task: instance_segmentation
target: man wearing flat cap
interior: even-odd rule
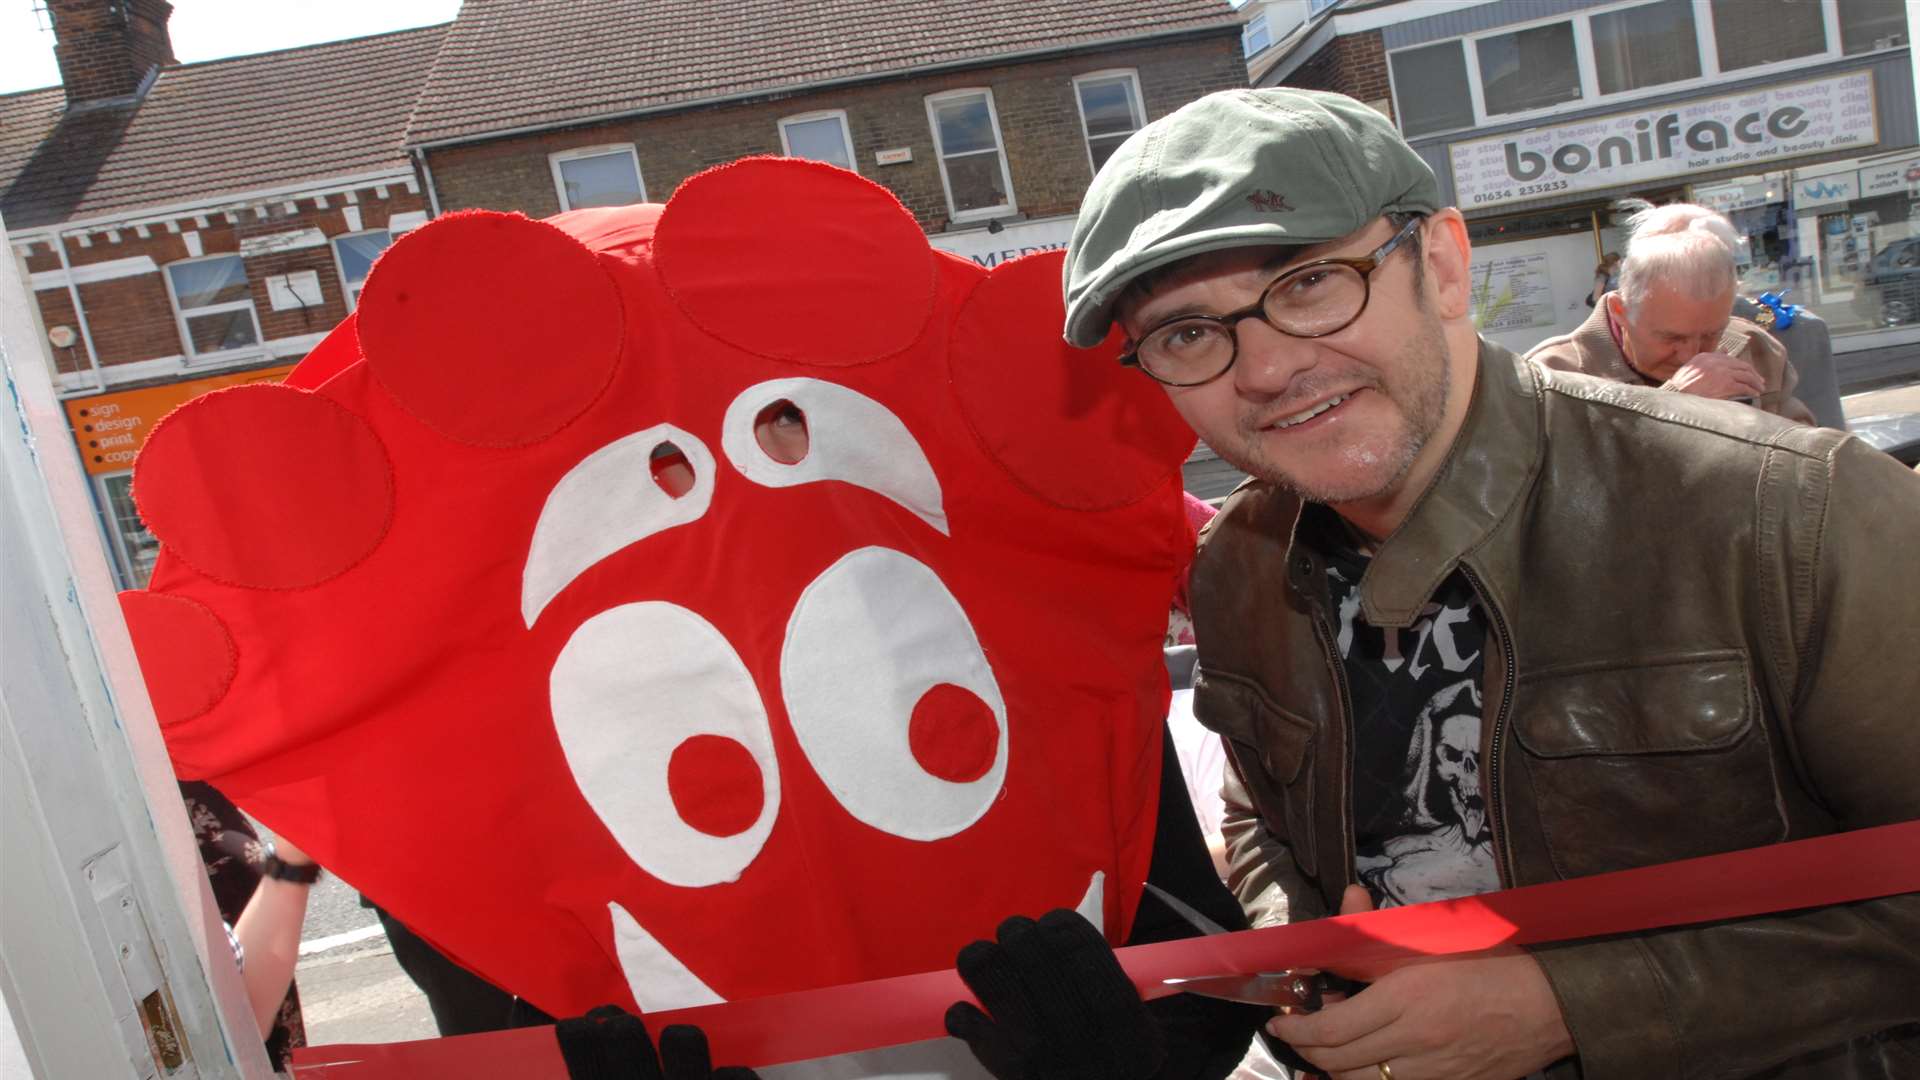
[[[1136,364],[1218,454],[1250,474],[1206,532],[1190,586],[1199,652],[1195,713],[1225,738],[1230,881],[1257,926],[1480,893],[1920,818],[1920,666],[1884,654],[1920,627],[1920,478],[1856,439],[1739,406],[1533,367],[1477,335],[1471,316],[1468,230],[1427,166],[1383,116],[1339,94],[1257,89],[1212,94],[1138,131],[1103,167],[1084,201],[1065,269],[1068,341],[1092,346],[1118,325]],[[1267,1029],[1314,1068],[1341,1080],[1509,1080],[1542,1072],[1551,1077],[1920,1077],[1920,894],[1869,902],[1429,962],[1400,969],[1316,1013],[1275,1017]],[[999,1075],[1079,1075],[1001,1062]]]

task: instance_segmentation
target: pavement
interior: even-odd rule
[[[407,1041],[438,1036],[425,999],[399,967],[372,911],[360,906],[357,892],[329,874],[314,888],[303,932],[302,958],[297,973],[310,1044]],[[1920,382],[1846,395],[1842,404],[1849,419],[1879,414],[1920,411]]]

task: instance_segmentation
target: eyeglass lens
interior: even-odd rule
[[[1365,305],[1367,292],[1365,276],[1351,265],[1328,263],[1303,267],[1274,281],[1263,296],[1258,313],[1270,326],[1290,336],[1315,337],[1336,332],[1354,320]],[[1232,362],[1236,349],[1236,328],[1224,318],[1197,316],[1164,324],[1148,335],[1137,348],[1138,361],[1152,376],[1175,385],[1202,382],[1215,376]]]

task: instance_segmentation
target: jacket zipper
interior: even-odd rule
[[[1483,774],[1489,810],[1497,824],[1493,837],[1493,848],[1497,873],[1503,888],[1513,886],[1505,846],[1509,828],[1501,795],[1501,762],[1505,723],[1516,685],[1516,678],[1510,645],[1511,637],[1502,613],[1491,601],[1481,579],[1465,562],[1458,566],[1473,589],[1489,619],[1495,646],[1499,649],[1503,676],[1503,689],[1493,718],[1488,767]]]
[[[1354,764],[1354,737],[1349,688],[1344,671],[1344,664],[1337,651],[1336,642],[1320,605],[1317,601],[1314,606],[1313,624],[1333,677],[1344,755],[1341,789],[1337,794],[1342,828],[1341,832],[1347,878],[1341,887],[1358,882],[1357,869],[1354,862],[1356,851],[1351,793]]]

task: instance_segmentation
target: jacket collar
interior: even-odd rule
[[[1574,345],[1581,355],[1581,372],[1607,380],[1635,385],[1646,385],[1650,381],[1628,363],[1609,326],[1608,300],[1614,293],[1607,293],[1597,300],[1587,319],[1570,334]]]
[[[1467,417],[1438,475],[1399,528],[1380,546],[1361,583],[1361,599],[1367,622],[1380,627],[1409,627],[1440,585],[1510,514],[1538,475],[1545,438],[1538,408],[1538,383],[1532,367],[1505,349],[1481,338],[1477,360],[1478,372]]]

